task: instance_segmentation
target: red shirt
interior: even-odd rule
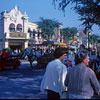
[[[2,58],[8,58],[8,54],[5,50],[2,54]]]

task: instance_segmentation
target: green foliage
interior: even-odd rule
[[[41,34],[43,38],[48,39],[46,40],[50,39],[50,36],[51,38],[53,34],[54,36],[54,29],[59,27],[59,24],[61,24],[57,21],[53,19],[45,19],[42,17],[39,19],[42,21],[38,22],[38,29],[41,29],[42,33],[43,34]]]
[[[78,29],[74,27],[70,28],[69,27],[67,28],[63,28],[61,31],[61,35],[65,37],[63,38],[68,41],[71,39],[73,39],[74,35],[79,31],[76,30]]]
[[[80,15],[80,19],[79,20],[83,21],[82,24],[82,26],[83,24],[86,28],[91,29],[94,24],[98,25],[99,27],[100,25],[100,0],[53,0],[53,4],[54,6],[56,2],[57,4],[58,2],[59,6],[58,8],[64,11],[66,10],[64,9],[68,6],[67,5],[71,3],[72,4],[74,4],[72,8],[74,9],[72,10],[74,10]]]
[[[95,44],[97,41],[98,43],[98,41],[100,38],[100,36],[98,36],[94,34],[90,36],[89,41],[90,43]]]

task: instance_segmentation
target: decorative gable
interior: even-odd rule
[[[16,22],[20,19],[22,18],[22,14],[15,5],[15,8],[11,10],[9,14],[10,16],[10,20],[14,21],[15,22]]]

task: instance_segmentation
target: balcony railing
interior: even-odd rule
[[[26,38],[27,36],[27,34],[26,33],[18,32],[19,33],[15,32],[17,33],[10,33],[9,35],[10,37],[21,38]]]

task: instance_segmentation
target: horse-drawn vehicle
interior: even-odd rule
[[[38,64],[39,68],[46,68],[47,64],[54,59],[54,57],[51,53],[49,54],[45,54],[37,59]]]
[[[13,67],[13,69],[18,69],[19,65],[20,67],[20,63],[19,59],[20,55],[11,55],[9,56],[5,59],[2,58],[2,56],[0,56],[0,71]]]
[[[30,65],[31,69],[36,69],[45,68],[48,63],[52,60],[54,59],[52,54],[48,54],[40,55],[42,54],[38,55],[36,54],[35,51],[30,48],[26,48],[23,52],[22,57],[24,60],[27,55],[28,59],[29,63],[30,61]],[[36,61],[37,61],[37,65],[35,66],[33,66],[33,62]]]

